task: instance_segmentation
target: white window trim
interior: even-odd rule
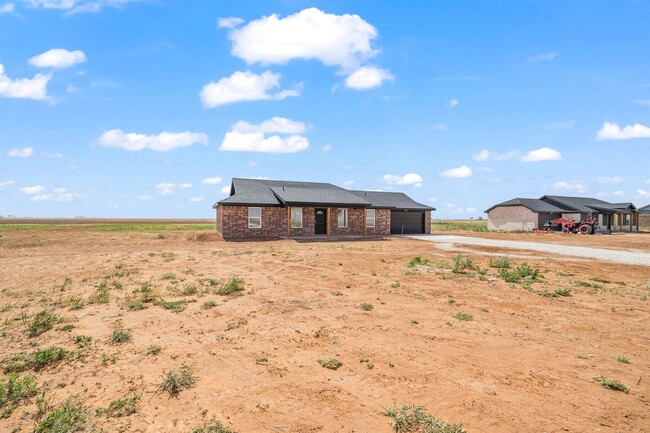
[[[291,224],[290,227],[293,229],[299,229],[303,228],[303,208],[291,208],[290,216],[290,220]],[[300,212],[300,225],[295,225],[294,227],[293,211],[295,210],[299,210]]]
[[[261,229],[262,227],[262,208],[260,207],[248,207],[248,228],[255,229]],[[251,216],[251,209],[259,209],[259,217],[255,216]],[[259,218],[259,225],[251,224],[251,219],[256,219]]]
[[[337,216],[337,227],[340,228],[348,228],[348,209],[346,208],[342,209],[338,209]],[[341,225],[339,219],[338,213],[343,212],[344,216],[344,225]]]
[[[369,228],[375,228],[376,224],[376,210],[374,209],[367,209],[366,212],[366,227]],[[368,222],[369,213],[372,212],[372,224],[371,226]]]

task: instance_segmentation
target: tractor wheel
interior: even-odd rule
[[[579,232],[582,234],[590,234],[593,232],[593,228],[592,226],[588,224],[584,224],[579,227]]]
[[[562,229],[562,233],[563,233],[567,234],[571,232],[570,231],[569,229],[565,227],[565,228]]]

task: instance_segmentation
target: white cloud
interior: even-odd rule
[[[44,100],[48,98],[47,93],[47,84],[53,76],[50,74],[37,74],[32,78],[11,79],[6,75],[4,73],[4,66],[0,63],[0,97],[11,98],[17,98],[39,100]]]
[[[325,152],[330,152],[332,150],[332,146],[331,144],[327,144],[323,146],[322,147],[322,151]]]
[[[40,185],[37,186],[27,187],[20,188],[19,190],[20,192],[28,195],[37,194],[45,191],[47,189],[46,188]]]
[[[14,180],[10,180],[8,181],[0,182],[0,188],[3,188],[10,185],[14,184],[15,182]]]
[[[226,133],[219,150],[222,151],[239,151],[273,153],[293,153],[302,151],[308,148],[309,144],[309,140],[301,134],[307,130],[307,125],[302,122],[297,122],[290,119],[279,117],[274,117],[257,125],[244,121],[240,121],[231,127],[231,131]]]
[[[144,0],[23,0],[32,7],[36,8],[51,9],[64,10],[66,15],[88,12],[96,13],[107,7],[120,8],[124,5],[131,2],[138,2]]]
[[[187,189],[192,187],[192,183],[188,183],[190,182],[186,183],[182,183],[178,186],[181,188]]]
[[[471,168],[465,165],[459,167],[453,168],[439,173],[440,176],[450,178],[466,178],[472,176],[473,172]]]
[[[69,84],[66,89],[66,92],[71,93],[79,93],[79,89],[73,85],[71,84]]]
[[[650,198],[650,192],[647,191],[642,189],[638,189],[640,190],[636,190],[636,198]]]
[[[454,108],[459,105],[459,100],[457,99],[451,99],[449,103],[449,108]]]
[[[64,193],[44,194],[37,194],[30,197],[30,200],[37,201],[52,201],[67,202],[82,198],[83,198],[83,195],[77,193],[73,193],[63,192]]]
[[[252,21],[241,27],[229,30],[229,38],[233,44],[231,53],[250,64],[254,63],[269,64],[285,64],[294,59],[309,60],[318,60],[329,66],[339,66],[346,71],[353,71],[377,54],[378,50],[372,47],[372,42],[378,35],[377,30],[371,25],[357,15],[340,15],[328,14],[316,8],[309,8],[281,19],[275,14]]]
[[[13,12],[15,8],[15,7],[14,3],[5,3],[4,5],[0,6],[0,14],[9,13]]]
[[[164,152],[178,148],[190,146],[197,143],[207,145],[209,140],[205,133],[185,132],[162,132],[157,135],[147,135],[136,133],[125,133],[119,129],[115,129],[103,133],[96,141],[102,146],[112,148],[120,148],[129,151],[139,151],[145,149]]]
[[[51,49],[45,52],[35,56],[29,59],[28,64],[41,68],[66,68],[77,64],[87,62],[86,54],[82,51],[78,50],[71,51],[58,48],[60,49]]]
[[[198,197],[192,197],[188,200],[193,203],[197,203],[203,201],[204,199],[204,197],[196,196]]]
[[[442,123],[436,123],[431,126],[434,131],[441,131],[439,132],[447,131],[448,129],[447,125]]]
[[[402,176],[396,175],[390,175],[388,174],[383,177],[384,181],[390,185],[412,185],[416,187],[421,187],[423,180],[421,176],[415,173],[410,173]]]
[[[537,62],[540,61],[549,61],[555,59],[556,55],[556,53],[552,52],[547,52],[545,53],[539,53],[528,58],[529,61]]]
[[[583,180],[573,180],[569,181],[559,181],[554,183],[553,186],[554,189],[568,191],[575,191],[579,193],[584,193],[586,189],[586,182]]]
[[[16,148],[10,149],[6,154],[10,157],[16,157],[25,158],[30,157],[33,153],[33,148],[31,147],[27,147],[22,149]]]
[[[346,87],[357,90],[365,90],[381,86],[384,81],[394,81],[395,77],[388,70],[382,69],[372,66],[365,66],[358,69],[346,78],[345,83]]]
[[[599,183],[608,184],[618,184],[624,182],[624,178],[620,176],[614,176],[612,177],[598,177],[597,180]]]
[[[168,183],[164,182],[156,185],[156,187],[157,191],[161,194],[166,195],[174,194],[176,185],[173,183]]]
[[[230,184],[221,188],[220,191],[223,194],[230,194],[231,188]]]
[[[562,160],[563,158],[560,152],[554,149],[546,147],[543,147],[538,149],[530,151],[520,159],[524,162],[530,162],[549,161]]]
[[[200,94],[200,98],[205,108],[213,108],[222,105],[243,101],[268,100],[279,100],[291,96],[299,96],[299,90],[282,90],[276,93],[271,93],[272,90],[280,87],[280,74],[267,71],[259,75],[249,71],[243,72],[239,71],[234,73],[229,77],[225,77],[216,82],[211,82],[202,87]]]
[[[211,178],[206,178],[202,180],[202,182],[203,184],[212,185],[221,183],[223,179],[220,177],[213,177]]]
[[[502,161],[509,160],[515,158],[518,154],[518,150],[513,150],[502,154],[490,151],[486,149],[482,149],[478,154],[471,155],[473,159],[478,162],[482,162],[490,160],[495,161]]]
[[[354,180],[347,180],[343,182],[343,186],[350,186],[354,184]]]
[[[597,133],[597,140],[601,141],[606,140],[621,140],[639,138],[650,138],[650,127],[637,123],[633,125],[627,125],[622,128],[616,123],[612,122],[605,122],[601,128]]]
[[[613,195],[619,198],[625,198],[626,195],[624,191],[620,190],[615,190],[617,191],[612,192],[612,196]]]
[[[221,17],[223,18],[218,18],[217,23],[218,28],[222,28],[233,29],[243,23],[244,21],[243,19],[236,17]]]
[[[153,196],[147,195],[139,195],[136,197],[138,200],[145,201],[151,201],[155,198]]]

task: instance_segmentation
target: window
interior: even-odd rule
[[[366,212],[366,227],[370,228],[374,228],[375,226],[375,209],[367,209]]]
[[[302,208],[291,208],[291,228],[301,228],[303,227],[302,216]]]
[[[248,210],[248,227],[251,228],[261,228],[261,221],[262,223],[261,214],[261,207],[249,207]]]
[[[348,226],[348,209],[339,209],[338,212],[338,218],[337,220],[339,229],[340,228],[347,228]]]

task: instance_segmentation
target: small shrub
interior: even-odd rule
[[[577,281],[574,281],[574,284],[579,287],[591,288],[598,289],[602,289],[603,287],[601,284],[591,283],[579,280],[575,280]]]
[[[406,265],[407,267],[412,268],[418,265],[428,265],[429,261],[428,259],[423,259],[419,256],[416,256],[408,261]]]
[[[185,309],[187,302],[183,300],[178,300],[180,301],[159,301],[154,304],[164,309],[169,310],[176,313],[182,312]]]
[[[165,280],[176,280],[177,277],[176,276],[173,272],[168,272],[164,274],[163,273],[162,279]]]
[[[109,302],[110,294],[110,290],[107,285],[106,282],[102,282],[98,287],[96,291],[90,296],[89,301],[94,304],[106,304]]]
[[[155,239],[164,239],[166,238],[165,235],[161,234],[157,234],[155,237]]]
[[[342,366],[343,364],[342,362],[335,358],[329,358],[327,359],[322,359],[318,360],[318,362],[322,367],[333,370],[336,370]]]
[[[453,315],[454,318],[461,321],[473,321],[473,316],[470,314],[459,312]]]
[[[330,291],[331,295],[336,296],[342,296],[343,294],[342,292],[338,291]]]
[[[629,389],[623,384],[617,381],[610,381],[603,379],[605,378],[601,376],[599,377],[594,377],[593,380],[600,384],[602,386],[606,388],[621,392],[628,393]]]
[[[68,400],[62,407],[51,412],[36,426],[34,433],[64,433],[82,431],[86,421],[86,408],[79,403],[73,403]]]
[[[117,418],[131,415],[137,412],[137,402],[140,398],[137,396],[129,397],[112,401],[107,408],[103,409],[96,409],[96,416],[105,416],[111,418]]]
[[[205,310],[213,308],[217,306],[217,305],[216,301],[212,300],[208,301],[207,301],[202,304],[202,309],[206,309]]]
[[[395,433],[466,433],[461,424],[451,424],[441,420],[429,414],[421,407],[413,405],[402,405],[400,406],[394,405],[380,413],[391,418],[391,425]]]
[[[34,315],[30,320],[23,312],[21,319],[27,331],[27,334],[30,338],[38,336],[47,331],[53,328],[53,326],[61,321],[60,317],[46,310],[44,310]]]
[[[472,258],[470,257],[463,258],[460,254],[454,257],[452,269],[452,273],[461,273],[465,270],[471,270],[475,268],[475,266]]]
[[[528,264],[524,264],[511,271],[504,268],[500,268],[499,271],[498,276],[507,282],[514,283],[518,282],[524,279],[528,281],[536,281],[542,275],[539,273],[539,269],[532,269]]]
[[[116,280],[113,280],[111,284],[112,284],[113,288],[120,290],[123,289],[123,285],[120,281]]]
[[[19,355],[12,358],[7,361],[3,361],[5,373],[18,372],[26,370],[33,370],[37,371],[44,368],[49,365],[57,363],[64,359],[68,353],[64,348],[50,347],[48,348],[35,351],[28,355]]]
[[[77,335],[75,338],[75,342],[79,348],[83,348],[88,346],[91,344],[92,338],[92,337],[84,335]]]
[[[68,305],[71,311],[72,310],[79,310],[84,308],[85,304],[83,297],[76,295],[72,295],[68,300]]]
[[[132,340],[132,332],[123,328],[120,328],[113,331],[110,338],[110,344],[121,344],[129,342]]]
[[[372,304],[368,303],[363,303],[358,306],[364,311],[371,311],[375,308],[374,307]]]
[[[65,332],[71,332],[74,328],[75,330],[75,326],[71,324],[66,324],[57,329],[57,330]]]
[[[612,281],[599,277],[594,277],[589,279],[592,281],[593,281],[601,283],[608,284],[612,283]]]
[[[193,370],[185,364],[181,364],[180,368],[175,371],[170,371],[163,375],[163,380],[158,387],[158,393],[162,394],[165,392],[169,393],[170,397],[177,397],[180,392],[186,389],[188,389],[194,386],[197,379],[193,374]]]
[[[510,268],[510,259],[507,257],[500,257],[495,259],[491,258],[489,262],[489,266],[493,268],[500,268],[498,269]]]
[[[621,363],[628,364],[630,363],[630,361],[628,357],[624,355],[619,355],[615,357],[616,360]]]
[[[147,347],[146,354],[149,355],[157,355],[162,352],[162,348],[160,345],[156,345],[154,344]]]
[[[101,362],[103,366],[107,366],[109,363],[114,364],[115,364],[118,358],[117,354],[114,353],[109,355],[105,353],[102,353],[101,358]]]
[[[215,422],[202,426],[197,427],[192,430],[191,433],[237,433],[236,431],[229,429],[225,427],[219,422]]]
[[[558,296],[566,297],[571,295],[569,289],[556,289],[553,293],[557,295]]]
[[[238,293],[244,290],[244,280],[236,276],[233,276],[217,290],[217,294],[226,296],[229,295],[233,295]]]
[[[10,373],[6,380],[0,380],[0,418],[7,418],[21,402],[33,396],[38,392],[38,388],[36,378],[31,375],[26,375],[21,378],[17,373]]]
[[[188,296],[192,295],[196,295],[198,293],[198,289],[197,287],[192,285],[193,286],[188,286],[184,287],[182,291],[181,290],[181,295]]]

